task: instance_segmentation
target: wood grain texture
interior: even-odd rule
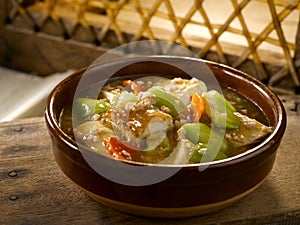
[[[22,29],[7,25],[4,29],[0,29],[0,43],[2,44],[0,47],[0,64],[4,66],[31,73],[36,73],[40,75],[47,75],[68,70],[69,69],[77,69],[88,66],[98,57],[108,49],[106,49],[89,44],[87,44],[72,40],[66,40],[61,37],[53,36],[43,33],[35,33],[27,29]]]
[[[86,195],[69,180],[61,171],[56,164],[51,149],[51,142],[43,118],[36,118],[4,123],[0,124],[0,216],[1,224],[113,224],[132,225],[141,224],[145,225],[156,224],[183,224],[187,225],[202,224],[263,224],[286,220],[300,221],[300,167],[299,163],[300,159],[299,151],[300,147],[299,131],[300,127],[300,97],[284,97],[284,102],[288,115],[288,126],[277,155],[275,166],[266,181],[254,192],[232,206],[214,213],[198,217],[172,220],[153,219],[138,217],[122,213],[106,207],[96,202]]]
[[[4,27],[7,12],[6,11],[6,6],[7,2],[5,1],[0,1],[0,29],[2,29],[3,25]]]

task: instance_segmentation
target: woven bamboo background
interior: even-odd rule
[[[192,50],[201,58],[223,63],[242,70],[247,65],[252,67],[251,74],[273,86],[283,78],[289,78],[296,86],[300,86],[299,70],[300,66],[300,42],[299,25],[294,27],[295,38],[288,40],[285,22],[292,13],[299,15],[300,7],[300,0],[227,0],[230,9],[223,21],[213,21],[210,12],[206,10],[205,4],[212,0],[187,0],[186,11],[179,13],[176,7],[178,0],[94,0],[6,0],[6,10],[7,14],[5,23],[37,32],[43,32],[48,34],[91,44],[109,49],[125,43],[146,39],[159,39],[179,44]],[[258,2],[266,8],[266,15],[269,15],[269,19],[260,31],[252,30],[246,15],[253,2]],[[241,37],[245,44],[236,46],[225,41],[228,33]],[[266,44],[280,50],[275,53],[271,53],[261,47]],[[204,29],[205,36],[201,36],[201,32],[187,32],[192,26],[194,31]],[[155,24],[168,24],[163,27],[155,26],[154,21],[159,21]],[[126,17],[134,17],[130,22],[126,21]]]

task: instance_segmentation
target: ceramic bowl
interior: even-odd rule
[[[263,142],[244,153],[228,159],[208,163],[179,166],[146,164],[131,162],[123,162],[97,154],[88,150],[79,150],[78,145],[73,139],[63,132],[59,125],[59,117],[63,107],[68,103],[72,101],[79,82],[86,69],[79,70],[65,79],[54,88],[47,101],[45,116],[46,122],[51,138],[55,160],[63,172],[77,185],[90,196],[105,205],[121,211],[141,216],[170,218],[194,216],[209,213],[229,206],[260,186],[272,169],[278,148],[286,126],[286,116],[283,106],[277,96],[262,83],[250,76],[242,72],[224,65],[192,58],[157,56],[151,56],[112,61],[93,66],[91,76],[97,75],[98,79],[117,69],[113,76],[118,77],[136,75],[146,76],[156,74],[163,76],[186,77],[184,69],[188,67],[189,73],[200,74],[204,81],[209,82],[208,75],[200,69],[205,65],[212,71],[221,86],[232,88],[256,104],[263,112],[274,130]],[[137,185],[129,182],[138,179],[149,179],[158,174],[165,178],[158,181]],[[113,176],[123,178],[121,182],[102,173],[110,170]],[[102,171],[95,169],[94,165],[101,165]],[[129,184],[125,184],[126,178]]]

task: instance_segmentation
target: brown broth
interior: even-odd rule
[[[234,106],[237,111],[250,117],[266,125],[267,126],[269,126],[269,122],[266,117],[256,104],[255,104],[251,101],[247,99],[237,92],[233,90],[228,88],[223,88],[225,89],[222,89],[224,97]]]

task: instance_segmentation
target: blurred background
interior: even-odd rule
[[[163,40],[181,45],[191,50],[201,58],[228,65],[241,70],[257,78],[266,84],[277,93],[290,95],[299,94],[300,66],[300,33],[299,28],[300,0],[158,0],[1,0],[0,5],[0,121],[5,121],[34,116],[42,116],[45,100],[50,91],[59,81],[76,70],[89,65],[99,56],[109,50],[123,44],[141,40]]]

